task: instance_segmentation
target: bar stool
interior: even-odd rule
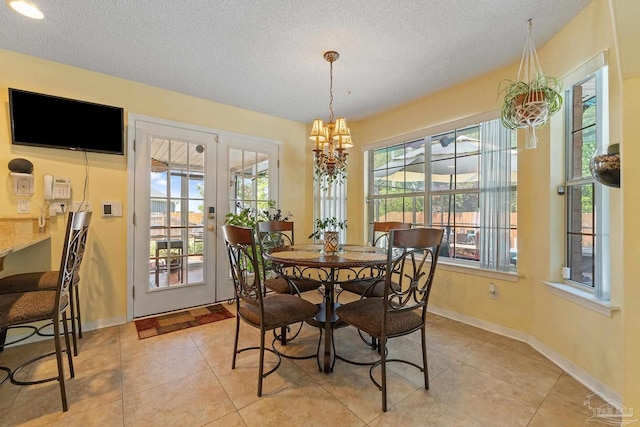
[[[69,370],[71,379],[75,376],[73,364],[67,319],[67,312],[71,304],[70,293],[73,286],[73,277],[77,274],[86,244],[86,234],[91,216],[91,212],[70,212],[69,214],[56,290],[33,290],[2,295],[0,302],[0,329],[6,329],[28,323],[51,320],[54,331],[53,338],[55,350],[31,359],[14,369],[9,376],[11,383],[17,385],[30,385],[53,381],[58,381],[60,389],[63,411],[68,410],[62,353],[66,351]],[[54,355],[56,357],[58,372],[56,376],[44,379],[25,381],[17,379],[16,375],[26,367],[37,361]],[[66,349],[62,350],[61,339],[64,338]],[[62,323],[63,333],[59,332]]]
[[[58,285],[59,271],[45,271],[41,272],[22,273],[10,276],[0,279],[0,295],[4,295],[24,292],[47,291],[55,291]],[[79,241],[78,266],[72,277],[72,285],[69,290],[70,302],[70,316],[74,352],[75,357],[78,353],[77,339],[82,337],[82,324],[80,306],[79,288],[80,278],[78,272],[86,244],[89,221],[85,225]],[[6,343],[7,329],[0,329],[0,352],[4,350],[4,346],[18,343],[27,339],[36,334],[43,336],[53,336],[49,333],[43,332],[43,330],[52,324],[48,324],[39,328],[29,325],[19,325],[11,328],[28,329],[32,331],[29,334],[12,342]]]

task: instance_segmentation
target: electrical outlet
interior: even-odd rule
[[[92,210],[92,203],[89,201],[83,201],[85,202],[77,201],[73,201],[71,205],[71,210],[75,212],[78,211],[87,211],[91,212]]]
[[[493,283],[490,283],[488,293],[489,291],[489,297],[492,299],[498,299],[499,297],[499,290],[497,286]]]
[[[60,202],[54,202],[56,203],[51,203],[49,206],[49,212],[50,216],[54,216],[58,214],[62,214],[66,212],[67,212],[68,206],[66,203]]]

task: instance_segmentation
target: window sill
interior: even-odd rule
[[[443,260],[443,258],[439,258],[438,263],[438,268],[447,271],[484,277],[511,282],[518,282],[521,276],[521,275],[515,272],[502,272],[482,269],[474,265],[467,265]]]
[[[548,290],[553,294],[570,301],[608,317],[612,317],[612,313],[619,310],[619,307],[612,305],[610,301],[606,301],[598,299],[592,294],[569,285],[560,283],[542,281],[542,283],[546,285]]]

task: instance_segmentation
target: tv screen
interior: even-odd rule
[[[122,108],[92,103],[9,88],[9,97],[12,138],[13,144],[117,154],[124,154],[124,114]]]

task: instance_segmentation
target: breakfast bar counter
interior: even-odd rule
[[[38,224],[38,220],[31,218],[0,218],[0,272],[4,267],[4,258],[11,253],[45,240],[50,239],[50,230],[46,226],[42,231]]]

